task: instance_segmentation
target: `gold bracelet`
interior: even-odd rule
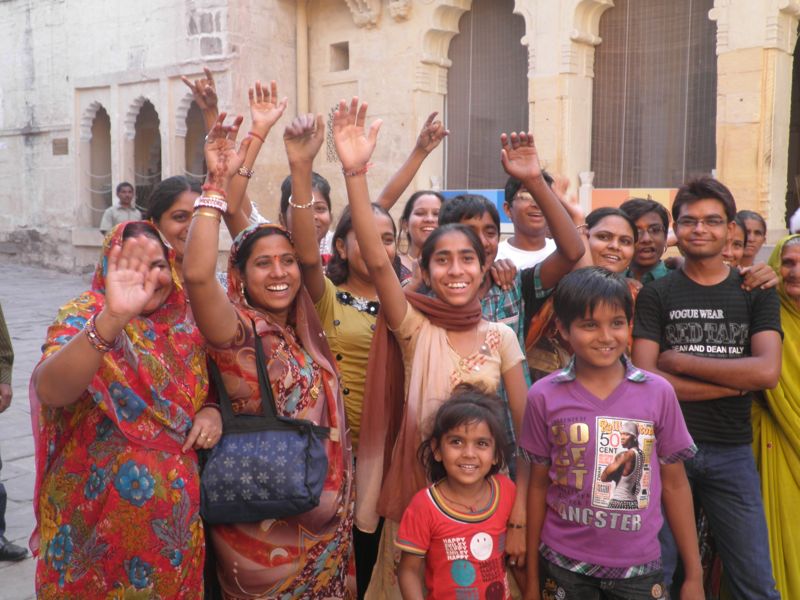
[[[217,211],[213,209],[203,208],[198,208],[193,212],[193,217],[198,216],[203,216],[215,219],[218,223],[221,221],[221,212]]]

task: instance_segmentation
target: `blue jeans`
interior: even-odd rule
[[[698,454],[685,463],[687,475],[695,498],[706,512],[733,598],[737,600],[779,600],[780,596],[775,587],[769,550],[769,542],[760,488],[760,481],[750,445],[729,445],[706,443],[698,443]],[[676,544],[666,521],[658,537],[661,543],[664,574],[667,585],[671,584],[678,559]]]
[[[606,579],[579,574],[560,567],[540,557],[540,582],[542,589],[542,600],[662,600],[666,598],[662,572],[658,571],[647,575],[620,579]]]

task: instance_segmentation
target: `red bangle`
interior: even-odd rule
[[[369,169],[372,165],[371,163],[367,163],[362,167],[358,169],[346,170],[343,166],[342,171],[345,177],[351,177],[363,175],[367,173]]]
[[[202,186],[202,190],[205,191],[212,191],[217,193],[221,195],[223,198],[226,197],[226,193],[223,189],[213,186],[210,184],[203,184]]]
[[[265,143],[265,137],[251,130],[248,133],[249,136],[252,136],[258,139],[263,143]]]

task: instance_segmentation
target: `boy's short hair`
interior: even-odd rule
[[[717,180],[708,176],[704,176],[687,182],[679,188],[672,205],[672,212],[673,220],[677,222],[682,206],[706,199],[713,199],[717,200],[723,204],[726,218],[728,222],[733,220],[737,211],[735,201],[729,189],[723,184]]]
[[[553,304],[556,317],[564,328],[569,328],[573,321],[592,314],[598,305],[605,304],[621,308],[625,313],[627,321],[631,321],[633,314],[633,302],[631,294],[625,279],[614,273],[604,268],[591,266],[575,270],[561,279],[553,295]]]
[[[504,203],[510,205],[522,186],[522,182],[510,175],[506,182],[504,190]],[[546,170],[542,169],[542,175],[549,188],[552,188],[554,180],[553,178]]]
[[[500,217],[496,206],[484,196],[476,194],[463,194],[454,197],[444,202],[440,210],[438,222],[439,226],[460,223],[464,220],[482,216],[488,212],[498,229],[500,228]]]
[[[659,203],[651,199],[635,198],[631,198],[621,204],[619,208],[629,216],[634,222],[646,214],[655,213],[659,216],[666,232],[669,226],[669,213],[665,207]]]

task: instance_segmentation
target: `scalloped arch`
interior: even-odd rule
[[[83,141],[91,141],[92,137],[92,126],[98,110],[102,109],[108,112],[100,101],[93,101],[83,112],[80,119],[79,131],[80,139]]]
[[[188,130],[186,121],[189,111],[194,100],[192,94],[188,93],[181,98],[176,108],[175,115],[175,134],[180,137],[186,137]]]
[[[158,115],[158,112],[153,102],[147,96],[140,95],[130,105],[126,113],[123,126],[124,134],[127,139],[132,140],[135,138],[135,128],[136,120],[141,109],[145,102],[149,102],[154,105],[154,109]]]

